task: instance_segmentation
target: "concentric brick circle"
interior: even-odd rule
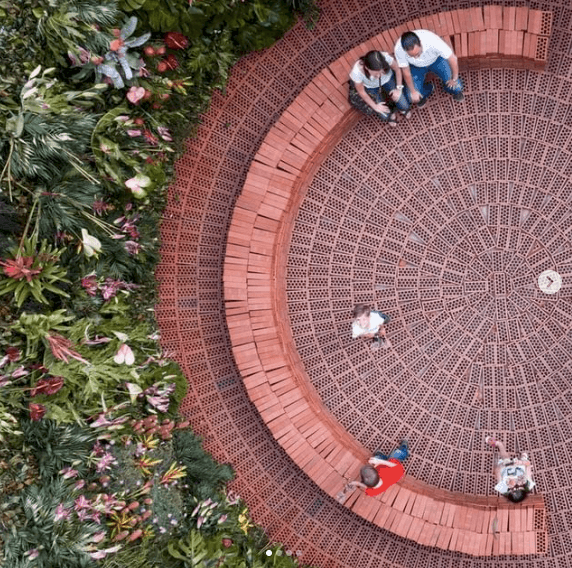
[[[417,478],[444,489],[494,495],[484,440],[487,431],[500,433],[514,449],[527,450],[549,464],[558,421],[570,419],[568,365],[572,324],[569,276],[558,294],[547,296],[537,287],[538,274],[549,268],[568,275],[572,272],[572,248],[566,171],[549,168],[534,157],[558,152],[561,166],[568,162],[551,133],[565,110],[563,104],[541,94],[535,104],[542,112],[513,114],[525,86],[543,79],[533,72],[506,69],[472,72],[467,75],[467,104],[455,106],[443,93],[396,130],[384,129],[375,118],[366,118],[347,134],[317,172],[298,211],[289,246],[287,285],[292,334],[309,375],[326,406],[356,439],[371,450],[389,447],[402,437],[409,437],[414,449],[409,469]],[[393,317],[388,329],[393,348],[372,354],[367,343],[350,338],[350,312],[353,305],[362,302],[375,306]],[[546,423],[545,436],[534,432]]]
[[[567,0],[542,0],[530,5],[555,13],[546,73],[499,69],[467,73],[468,96],[463,106],[439,96],[409,122],[390,132],[364,120],[341,143],[317,176],[296,219],[296,232],[309,231],[307,239],[292,243],[287,271],[289,315],[298,350],[324,400],[351,434],[371,448],[414,433],[410,474],[435,485],[478,494],[491,493],[491,454],[481,445],[484,432],[495,432],[506,440],[510,449],[530,449],[537,479],[548,506],[550,545],[547,557],[482,559],[426,548],[370,525],[320,492],[280,448],[249,401],[232,356],[223,306],[221,279],[227,228],[251,161],[266,133],[305,85],[325,66],[367,38],[412,18],[458,7],[481,6],[481,1],[394,0],[385,4],[368,0],[325,0],[318,28],[310,31],[299,25],[273,48],[243,59],[234,70],[225,96],[217,95],[186,155],[180,161],[162,229],[164,259],[158,270],[161,302],[157,309],[165,348],[175,354],[189,380],[190,392],[181,409],[218,459],[232,463],[238,475],[234,484],[268,534],[319,567],[433,568],[482,567],[568,568],[572,540],[570,395],[569,300],[566,244],[569,237],[566,218],[552,208],[569,202],[566,191],[570,180],[570,96],[572,84],[572,9]],[[394,349],[375,355],[348,337],[349,307],[356,301],[374,302],[395,316],[390,328]],[[435,223],[446,204],[453,213],[438,229],[460,235],[454,219],[472,215],[479,224],[462,236],[470,246],[471,261],[443,247],[435,235],[408,230],[408,224]],[[565,287],[552,298],[522,284],[544,261],[563,269]],[[325,189],[312,205],[312,193],[319,184],[354,188],[353,202],[339,196],[335,202]],[[457,269],[464,277],[462,295],[438,296]],[[483,229],[497,243],[505,243],[500,261],[491,256],[485,242],[478,251]],[[488,337],[462,319],[482,309],[482,326],[493,324]],[[384,233],[367,236],[361,211],[380,209],[368,219]],[[510,310],[502,311],[506,303],[524,314],[515,327]],[[464,375],[446,366],[467,361],[471,364]],[[438,275],[430,271],[432,254],[440,255]],[[538,236],[532,250],[521,243],[528,234]],[[461,354],[456,360],[446,351],[463,343]],[[521,5],[525,2],[506,0],[503,5]],[[313,359],[327,362],[320,371]],[[528,210],[539,222],[528,221]]]

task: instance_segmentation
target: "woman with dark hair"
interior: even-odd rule
[[[499,458],[494,467],[494,472],[496,481],[495,490],[512,502],[517,503],[523,500],[534,487],[536,483],[532,480],[531,473],[531,464],[526,453],[522,453],[519,458],[511,457],[507,452],[504,444],[500,441],[495,440],[493,437],[487,436],[485,440],[493,449],[498,447],[499,453]]]
[[[396,126],[396,115],[395,108],[408,119],[410,115],[408,97],[405,95],[402,72],[396,61],[387,52],[370,51],[355,63],[350,73],[350,90],[349,99],[352,106],[364,113],[370,115],[375,114],[385,122],[389,122],[392,126]]]

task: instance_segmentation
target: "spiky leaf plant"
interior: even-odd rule
[[[57,511],[60,506],[68,510],[74,507],[73,482],[60,478],[47,483],[28,487],[21,493],[20,501],[26,520],[23,526],[13,527],[6,538],[4,552],[4,566],[9,567],[32,565],[48,568],[89,568],[95,564],[88,552],[95,550],[94,535],[102,529],[93,521],[78,522],[65,519],[57,520]],[[35,563],[26,563],[35,558]]]

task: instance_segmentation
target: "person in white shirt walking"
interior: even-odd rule
[[[456,101],[464,101],[463,84],[459,76],[458,60],[450,46],[438,35],[428,30],[406,31],[395,44],[395,57],[403,74],[404,81],[408,88],[408,92],[411,103],[417,103],[420,108],[427,102],[427,98],[432,94],[435,86],[431,83],[426,83],[426,75],[431,72],[438,76],[443,82],[445,91],[451,94]]]

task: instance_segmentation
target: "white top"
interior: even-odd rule
[[[496,491],[502,494],[508,493],[509,489],[507,482],[509,478],[516,478],[522,475],[526,475],[526,466],[520,463],[504,466],[501,471],[501,479],[495,487]],[[534,488],[535,482],[527,476],[526,485],[526,489],[530,491]]]
[[[352,324],[352,338],[356,338],[362,335],[366,335],[376,333],[380,327],[386,320],[375,311],[371,311],[369,320],[369,324],[368,328],[362,328],[356,319]]]
[[[400,68],[412,65],[416,67],[426,67],[432,64],[440,57],[447,59],[454,53],[446,42],[440,37],[431,31],[422,29],[413,31],[419,37],[421,44],[422,52],[419,57],[415,58],[408,55],[401,45],[401,38],[399,38],[395,46],[394,54]]]
[[[358,60],[354,65],[350,73],[351,80],[355,83],[363,83],[365,88],[376,88],[388,82],[392,76],[392,70],[390,70],[386,73],[381,75],[381,78],[376,78],[372,76],[368,78],[365,74],[361,60]],[[390,66],[393,62],[393,59],[387,52],[380,52]]]

